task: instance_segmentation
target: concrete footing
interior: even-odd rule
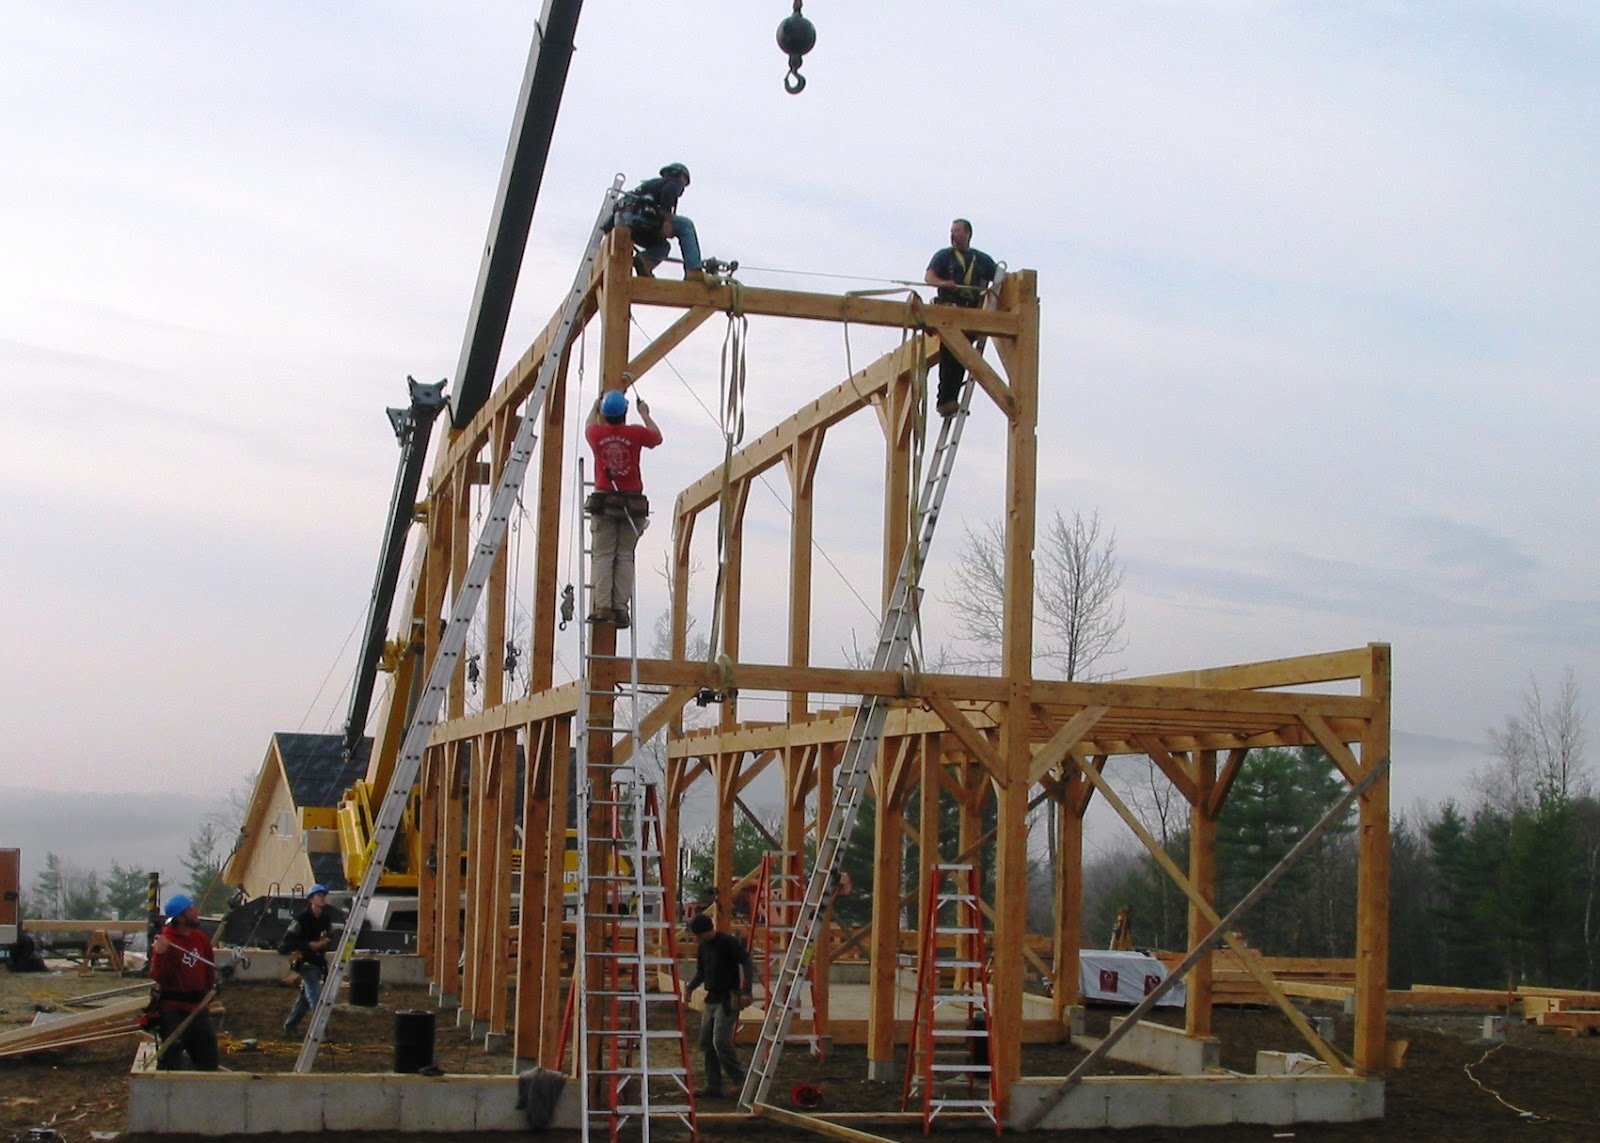
[[[1224,1074],[1200,1076],[1123,1077],[1111,1076],[1088,1077],[1070,1089],[1042,1120],[1040,1130],[1119,1129],[1142,1127],[1186,1127],[1233,1124],[1285,1125],[1320,1122],[1352,1122],[1383,1117],[1384,1087],[1382,1079],[1348,1076],[1249,1076]],[[1061,1080],[1032,1078],[1019,1081],[1011,1089],[1009,1124],[1015,1130]]]
[[[1110,1054],[1113,1059],[1133,1063],[1172,1075],[1200,1075],[1217,1069],[1220,1064],[1220,1046],[1216,1038],[1191,1036],[1181,1029],[1142,1020],[1124,1035],[1113,1047]],[[1126,1017],[1116,1016],[1110,1019],[1110,1029],[1115,1030],[1125,1022]]]
[[[282,1074],[158,1072],[153,1069],[154,1046],[142,1045],[130,1076],[128,1134],[248,1135],[285,1132],[313,1133],[355,1131],[406,1133],[528,1132],[524,1111],[518,1110],[516,1076],[425,1076],[377,1074]],[[575,1130],[580,1127],[577,1085],[568,1084],[561,1093],[550,1127]]]

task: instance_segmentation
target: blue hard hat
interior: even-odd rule
[[[169,898],[164,907],[164,914],[169,918],[176,918],[185,912],[194,905],[193,899],[187,895],[179,893]]]
[[[615,418],[625,416],[628,409],[628,401],[624,393],[620,390],[613,389],[605,393],[601,400],[600,411],[603,416],[610,418]]]
[[[323,884],[315,884],[306,891],[306,898],[308,899],[319,894],[328,894],[328,889]]]

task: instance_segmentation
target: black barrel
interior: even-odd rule
[[[435,1012],[428,1010],[396,1010],[395,1015],[394,1054],[394,1073],[416,1073],[434,1064]]]
[[[378,1004],[380,973],[380,963],[375,957],[353,958],[349,963],[349,1001],[350,1005],[372,1007]]]

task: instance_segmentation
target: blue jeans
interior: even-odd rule
[[[694,222],[686,216],[675,215],[671,218],[674,234],[677,239],[686,272],[701,268],[703,261]],[[665,237],[659,237],[652,242],[639,244],[646,260],[652,268],[667,258],[670,252],[670,240]]]
[[[326,970],[321,966],[306,964],[299,969],[300,983],[295,1002],[284,1024],[285,1030],[292,1031],[306,1013],[313,1010],[317,1005]]]

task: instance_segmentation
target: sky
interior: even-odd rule
[[[819,33],[801,96],[786,95],[773,34],[789,0],[590,0],[585,9],[507,342],[507,362],[523,350],[567,289],[606,186],[681,160],[694,174],[685,202],[709,255],[740,259],[747,284],[842,292],[917,280],[957,214],[974,220],[975,244],[1012,267],[1036,269],[1042,302],[1040,514],[1099,511],[1125,568],[1126,649],[1101,669],[1126,676],[1390,643],[1394,652],[1395,804],[1460,796],[1531,679],[1551,689],[1568,666],[1588,696],[1600,691],[1600,521],[1593,442],[1600,433],[1599,11],[1582,2],[881,0],[806,5]],[[274,730],[338,731],[398,454],[383,408],[405,403],[405,377],[436,381],[454,371],[538,5],[530,2],[11,3],[0,43],[0,435],[0,586],[11,616],[0,663],[0,835],[26,802],[4,790],[223,796],[260,763]],[[881,441],[867,421],[829,436],[820,479],[818,659],[870,641],[878,547]],[[748,337],[751,437],[892,345],[900,333],[755,321]],[[644,470],[661,503],[721,457],[715,408],[723,328],[714,320],[641,385],[668,437]],[[746,652],[777,662],[785,520],[782,476],[752,499]],[[960,530],[1000,514],[1002,438],[995,413],[974,416],[929,581],[937,600]],[[647,565],[665,548],[665,517],[640,549]],[[645,575],[645,615],[664,607],[666,592]],[[950,639],[949,618],[930,608],[929,640]],[[670,317],[645,312],[641,329],[659,334]]]

